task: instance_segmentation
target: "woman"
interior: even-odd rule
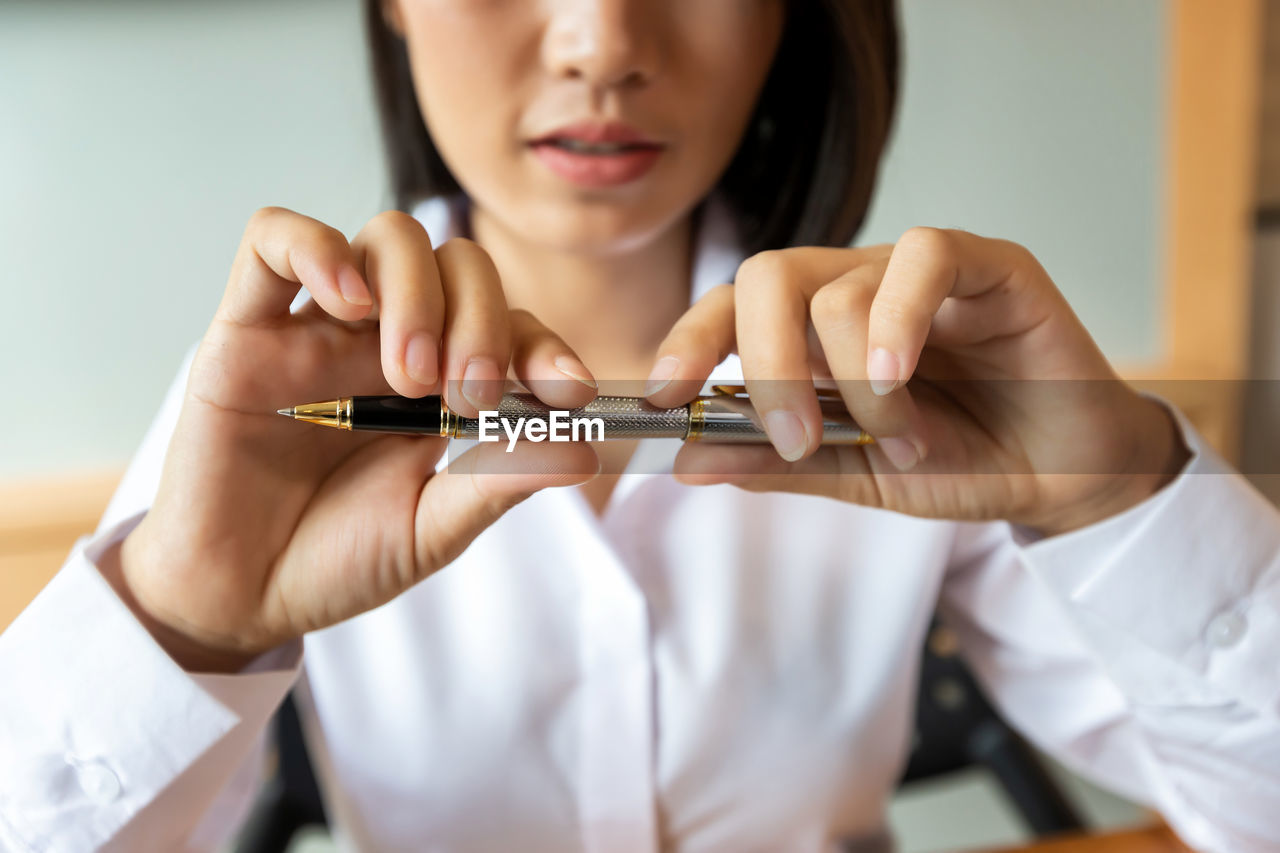
[[[25,686],[23,707],[5,703],[0,746],[0,838],[20,849],[206,849],[233,830],[254,792],[262,727],[295,681],[338,837],[367,850],[809,850],[886,847],[883,810],[907,753],[916,649],[936,603],[960,630],[979,672],[1011,719],[1070,764],[1162,809],[1181,832],[1211,850],[1267,850],[1280,843],[1279,685],[1265,641],[1276,639],[1276,517],[1176,415],[1121,385],[1047,276],[1021,247],[958,232],[912,229],[894,246],[846,249],[865,212],[893,107],[897,54],[891,2],[389,0],[369,4],[372,45],[401,212],[378,215],[353,239],[295,212],[266,208],[251,219],[215,319],[180,375],[98,530],[0,642],[0,677]],[[651,469],[655,445],[483,445],[444,463],[441,441],[325,431],[277,417],[278,407],[345,394],[443,394],[464,415],[493,407],[508,374],[555,407],[583,405],[606,379],[673,406],[695,395],[713,370],[744,378],[774,446],[682,448],[672,476],[618,476]],[[818,447],[814,376],[832,376],[848,409],[879,441],[867,450]],[[1190,532],[1192,519],[1221,536],[1212,561]],[[1050,395],[1023,394],[1021,379],[1064,379]]]

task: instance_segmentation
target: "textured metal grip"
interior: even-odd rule
[[[749,400],[744,397],[727,395],[700,398],[694,402],[693,427],[690,438],[707,442],[748,444],[767,443],[768,437],[760,418]],[[872,442],[871,437],[860,428],[839,402],[824,399],[819,401],[823,416],[822,444],[861,445]]]
[[[688,432],[689,412],[687,407],[666,409],[653,406],[641,399],[629,397],[599,396],[583,407],[567,410],[569,418],[601,418],[604,423],[604,438],[609,439],[633,439],[659,437],[684,438]],[[507,419],[513,428],[519,417],[547,420],[552,409],[530,394],[519,393],[504,395],[497,410],[499,418]],[[454,416],[452,434],[459,438],[476,438],[479,434],[479,420]],[[491,426],[489,435],[495,434]]]
[[[725,443],[752,444],[767,443],[769,439],[765,431],[748,420],[710,422],[706,424],[698,438],[702,441],[710,443]],[[871,437],[852,421],[844,422],[824,419],[822,443],[830,445],[862,445],[871,443]]]

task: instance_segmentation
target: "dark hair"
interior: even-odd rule
[[[778,51],[743,140],[717,186],[735,213],[744,249],[750,254],[769,249],[800,245],[848,245],[865,219],[892,122],[899,86],[899,43],[894,0],[787,0],[786,22]],[[366,0],[365,11],[375,91],[396,206],[404,211],[421,198],[461,191],[429,136],[416,99],[405,42],[383,20],[380,0]]]

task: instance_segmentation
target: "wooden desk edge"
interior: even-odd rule
[[[1172,831],[1165,827],[1161,826],[1101,835],[1077,836],[1046,841],[1024,847],[1004,848],[988,853],[1192,853],[1191,849],[1179,841]]]

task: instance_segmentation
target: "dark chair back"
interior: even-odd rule
[[[285,699],[273,720],[275,770],[261,792],[235,846],[236,853],[284,853],[297,832],[307,826],[327,827],[327,817],[306,747],[296,706],[291,693]]]
[[[1032,748],[999,717],[959,656],[955,634],[935,621],[929,632],[923,653],[916,713],[916,734],[908,765],[902,780],[904,784],[961,770],[978,764],[992,773],[1026,825],[1037,837],[1083,829],[1083,822]]]

